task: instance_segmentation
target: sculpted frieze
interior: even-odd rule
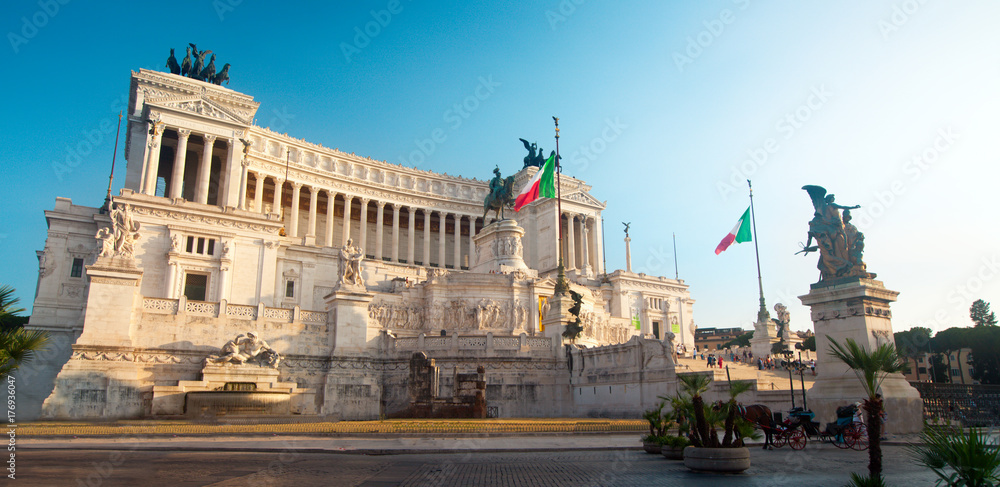
[[[148,208],[137,206],[133,208],[134,213],[147,216],[203,224],[210,226],[218,226],[250,231],[277,234],[278,227],[251,223],[234,220],[214,218],[210,217],[195,215],[190,213]]]

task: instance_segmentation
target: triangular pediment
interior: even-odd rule
[[[226,107],[214,102],[207,98],[187,96],[171,97],[158,99],[152,98],[147,99],[147,103],[157,106],[182,111],[195,113],[202,116],[237,124],[245,125],[251,123],[251,120],[242,118]]]
[[[604,204],[592,196],[588,193],[581,191],[563,195],[563,199],[574,201],[588,205],[597,207],[604,208]]]

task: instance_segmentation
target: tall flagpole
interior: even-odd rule
[[[559,256],[557,281],[554,289],[556,294],[563,294],[570,289],[566,280],[563,259],[563,237],[561,203],[561,169],[559,151],[559,146],[560,130],[558,126],[559,119],[553,115],[555,126],[555,133],[556,153],[555,160],[557,199],[557,219],[559,232],[558,239],[558,254]]]
[[[108,186],[106,198],[104,206],[100,211],[101,213],[110,212],[111,210],[111,195],[117,150],[120,132],[120,127],[122,115],[122,111],[120,111],[118,119],[118,127],[116,130],[116,138],[109,179],[109,186]]]
[[[766,307],[763,291],[759,257],[759,252],[757,234],[755,223],[752,186],[751,181],[747,179],[750,197],[750,203],[753,232],[753,239],[755,247],[755,251],[758,275],[759,295],[760,308],[758,312],[758,323],[767,323],[770,317]]]
[[[679,271],[677,259],[676,238],[676,234],[674,233],[672,234],[673,238],[673,245],[675,264],[675,280],[679,280]]]

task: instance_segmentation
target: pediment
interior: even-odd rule
[[[191,112],[206,117],[242,125],[248,125],[253,121],[247,116],[241,116],[229,107],[224,106],[204,97],[190,96],[179,96],[175,97],[156,98],[150,97],[145,101],[149,104],[164,108],[168,108],[180,111]]]
[[[588,193],[581,191],[571,193],[569,194],[563,195],[563,198],[569,200],[579,202],[584,204],[601,208],[604,208],[604,204],[592,196]]]

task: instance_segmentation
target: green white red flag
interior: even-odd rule
[[[555,198],[556,194],[554,181],[555,165],[555,156],[553,153],[546,161],[533,177],[521,190],[515,200],[514,210],[518,211],[524,206],[540,198]]]
[[[726,250],[733,242],[740,243],[747,242],[752,240],[750,224],[750,208],[748,207],[739,220],[728,235],[726,235],[717,247],[715,251],[716,255]]]

